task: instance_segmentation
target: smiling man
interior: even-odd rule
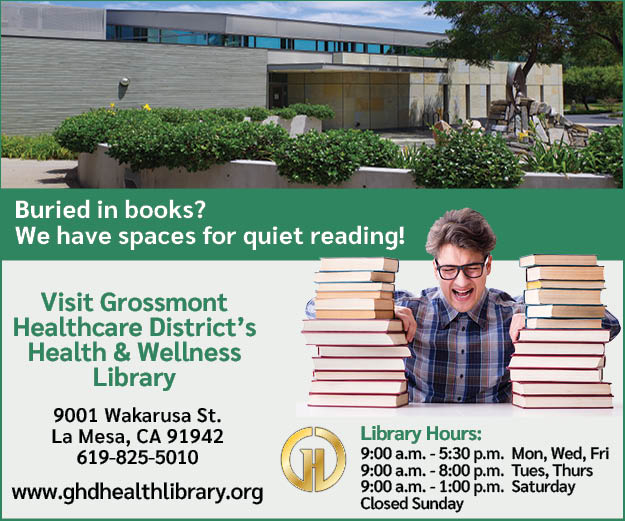
[[[486,219],[477,211],[466,209],[449,211],[434,223],[428,235],[426,249],[434,258],[433,268],[440,287],[423,290],[420,296],[415,297],[406,292],[397,292],[395,296],[395,315],[403,321],[413,358],[406,359],[406,376],[408,380],[410,400],[416,402],[445,402],[494,403],[511,401],[511,387],[507,367],[514,349],[513,342],[524,322],[524,306],[520,298],[513,298],[503,291],[486,288],[487,278],[491,271],[491,253],[496,243],[496,237]],[[621,330],[618,322],[607,310],[602,327],[611,329],[611,339]]]

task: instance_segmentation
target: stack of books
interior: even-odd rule
[[[408,404],[408,398],[404,359],[411,356],[401,321],[394,319],[394,282],[399,263],[396,259],[382,258],[323,258],[314,279],[317,284],[315,303],[317,319],[304,321],[303,333],[307,343],[314,346],[313,361],[314,369],[308,406],[353,407],[399,407]]]
[[[610,331],[601,327],[605,309],[601,302],[601,290],[605,288],[604,268],[597,265],[596,255],[530,255],[520,259],[520,266],[526,269],[527,288],[525,292],[526,313],[525,326],[520,332],[509,367],[513,394],[513,405],[525,408],[612,408],[612,397],[610,383],[603,382],[603,368],[605,364],[605,344],[610,338]]]

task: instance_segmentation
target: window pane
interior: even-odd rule
[[[367,48],[366,52],[372,54],[380,54],[381,50],[381,46],[378,44],[367,44]]]
[[[116,26],[112,25],[107,25],[106,28],[106,39],[109,40],[115,40],[115,32]]]
[[[293,43],[293,46],[294,50],[311,51],[315,51],[316,49],[316,41],[312,40],[303,40],[295,39]]]
[[[208,34],[207,37],[208,45],[213,46],[223,46],[224,44],[224,35],[218,34]]]
[[[148,28],[148,42],[159,43],[160,41],[160,30],[156,28]]]
[[[276,49],[280,49],[280,38],[262,37],[256,37],[256,48]]]
[[[241,37],[237,35],[227,35],[225,38],[225,46],[228,47],[241,47]]]
[[[363,53],[364,51],[364,44],[360,43],[355,43],[351,46],[353,47],[353,51],[351,52]]]
[[[161,43],[196,45],[207,45],[207,33],[196,33],[187,31],[169,30],[163,29],[161,32]]]

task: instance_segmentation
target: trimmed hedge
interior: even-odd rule
[[[413,171],[416,185],[428,188],[512,188],[519,185],[524,175],[515,156],[510,150],[502,137],[490,135],[465,127],[448,135],[439,132],[439,143],[432,148],[423,145],[412,154],[408,154],[406,158],[407,167]]]
[[[400,148],[390,141],[381,138],[372,132],[349,129],[324,131],[324,133],[310,131],[286,142],[283,146],[276,149],[273,157],[278,167],[279,174],[286,177],[291,181],[299,183],[312,183],[327,186],[333,184],[337,185],[349,179],[360,166],[370,166],[389,167],[394,165]]]

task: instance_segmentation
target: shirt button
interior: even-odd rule
[[[461,397],[457,397],[457,401],[461,401]]]
[[[461,329],[463,331],[465,331],[466,327],[463,326]]]
[[[463,374],[459,374],[461,375],[458,377],[462,379],[463,378]]]
[[[464,354],[465,352],[465,351],[463,348],[461,351],[461,354]]]

